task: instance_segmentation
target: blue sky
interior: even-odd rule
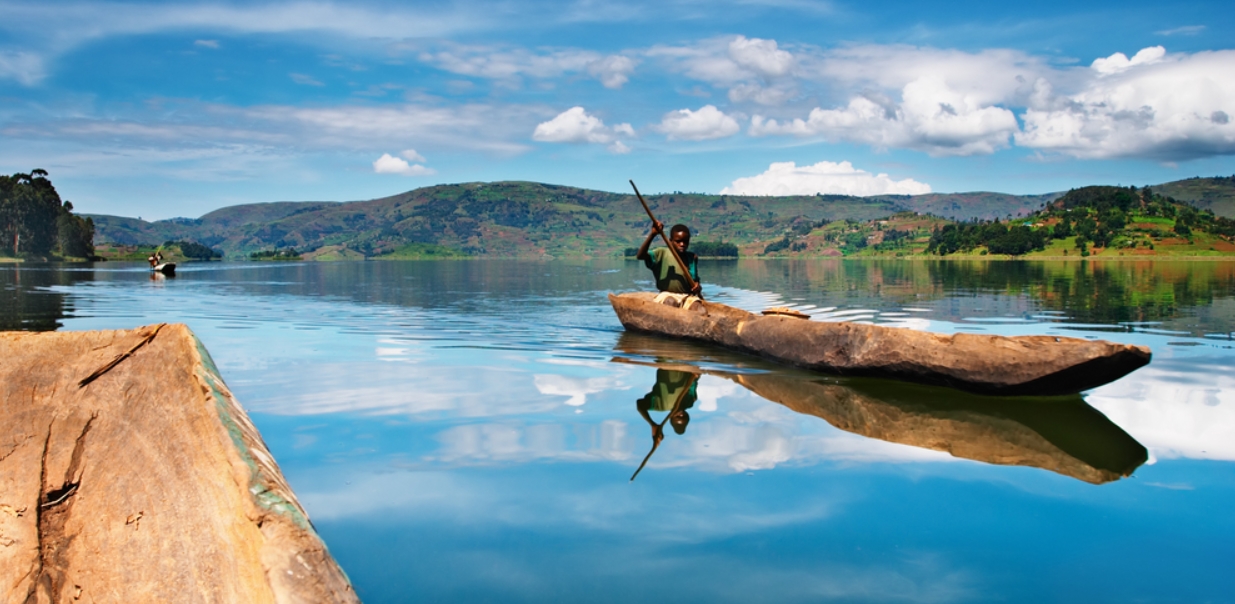
[[[1073,2],[817,2],[806,0],[703,0],[519,2],[465,0],[458,2],[362,2],[214,3],[0,2],[0,172],[44,168],[77,211],[157,218],[198,216],[222,206],[262,201],[370,199],[433,184],[518,179],[624,192],[633,178],[645,192],[691,191],[761,194],[832,192],[859,194],[976,191],[1042,193],[1091,184],[1143,184],[1235,173],[1235,14],[1225,2]]]

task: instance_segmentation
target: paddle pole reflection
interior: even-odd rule
[[[649,393],[636,401],[638,411],[651,428],[653,445],[650,450],[629,480],[633,481],[645,466],[664,438],[663,427],[667,421],[678,435],[683,435],[690,420],[687,409],[691,408],[697,400],[696,386],[701,374],[670,369],[658,368],[656,382]],[[650,412],[668,412],[660,422],[653,421]]]

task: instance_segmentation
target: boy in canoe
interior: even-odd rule
[[[691,235],[688,227],[678,223],[671,228],[669,240],[687,267],[681,267],[668,248],[656,248],[649,253],[649,246],[654,238],[663,233],[663,223],[653,220],[652,228],[637,252],[636,259],[643,260],[645,264],[653,273],[658,291],[693,295],[701,298],[701,286],[698,276],[696,255],[688,251]]]

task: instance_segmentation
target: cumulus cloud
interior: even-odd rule
[[[395,174],[407,176],[419,176],[436,174],[436,170],[424,166],[420,164],[411,164],[405,159],[385,154],[373,162],[374,172],[380,174]]]
[[[406,149],[400,152],[400,156],[410,162],[424,163],[427,161],[424,156],[413,149]]]
[[[855,168],[847,160],[838,163],[822,161],[814,165],[797,167],[794,162],[784,162],[772,163],[767,171],[754,176],[738,178],[729,186],[721,190],[720,194],[772,196],[830,194],[865,196],[888,194],[923,194],[931,192],[930,185],[910,179],[894,180],[886,174],[874,174]]]
[[[618,55],[612,55],[588,63],[587,68],[588,73],[600,80],[604,87],[612,89],[620,88],[629,81],[629,75],[634,71],[635,61],[629,57]]]
[[[875,91],[893,95],[915,81],[924,80],[943,82],[949,88],[981,105],[1016,104],[1031,91],[1033,82],[1042,77],[1059,75],[1059,71],[1040,58],[1016,50],[990,49],[974,52],[902,45],[859,45],[832,49],[811,57],[803,70],[806,77],[844,91]],[[856,96],[851,92],[845,98]]]
[[[789,52],[779,49],[776,40],[748,39],[743,36],[738,36],[728,44],[728,55],[738,65],[766,78],[772,78],[785,75],[791,68],[793,64],[793,57]]]
[[[796,59],[793,54],[780,48],[775,40],[737,36],[711,39],[687,46],[656,46],[644,52],[648,58],[662,62],[665,68],[718,87],[731,87],[730,100],[752,100],[766,104],[776,104],[791,96]]]
[[[1108,57],[1095,59],[1091,65],[1091,69],[1101,74],[1107,75],[1124,71],[1135,66],[1155,63],[1162,59],[1166,52],[1163,46],[1155,46],[1142,49],[1130,60],[1123,52],[1118,52]]]
[[[712,105],[706,105],[696,111],[683,109],[671,112],[664,116],[657,130],[667,135],[669,140],[689,140],[693,141],[706,140],[727,137],[736,134],[740,129],[738,122],[732,117],[722,112]]]
[[[1010,110],[1001,107],[987,106],[971,96],[952,89],[939,79],[922,78],[905,85],[900,103],[881,97],[854,97],[846,107],[831,109],[814,108],[806,118],[780,121],[757,115],[752,118],[750,133],[756,136],[783,134],[799,136],[818,136],[828,140],[859,142],[883,149],[895,147],[921,150],[935,156],[989,154],[1008,145],[1009,137],[1019,129],[1016,118]]]
[[[1235,154],[1235,125],[1230,122],[1235,110],[1235,80],[1225,74],[1235,73],[1235,51],[1204,52],[1192,54],[1165,54],[1159,46],[1141,50],[1130,60],[1120,53],[1095,61],[1091,70],[1094,76],[1083,82],[1076,91],[1058,94],[1047,89],[1038,102],[1030,106],[1021,117],[1024,123],[1023,131],[1015,136],[1018,145],[1079,158],[1095,159],[1135,157],[1174,161],[1210,156]]]
[[[617,136],[633,136],[634,131],[630,124],[624,123],[609,127],[600,119],[587,113],[583,107],[577,106],[563,112],[551,120],[538,124],[533,133],[533,140],[543,142],[608,144],[617,142]],[[613,149],[621,153],[620,149],[626,149],[625,144]]]

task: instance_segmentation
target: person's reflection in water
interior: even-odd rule
[[[653,443],[651,449],[630,480],[633,481],[646,464],[664,438],[663,426],[667,421],[678,435],[684,434],[690,419],[687,410],[693,406],[697,399],[696,388],[700,374],[690,372],[666,369],[657,369],[656,383],[648,394],[637,400],[637,408],[640,414],[651,427]],[[666,416],[659,422],[654,421],[650,415],[654,412],[667,412]]]

